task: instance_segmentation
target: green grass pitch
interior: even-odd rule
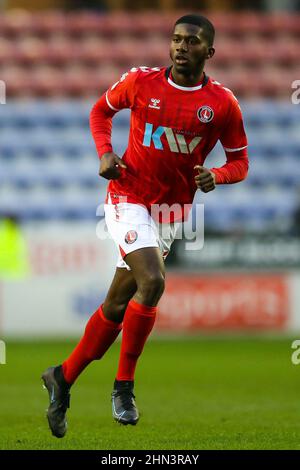
[[[23,342],[6,342],[7,352],[7,365],[0,365],[0,449],[96,449],[100,450],[155,449],[173,450],[180,449],[300,449],[300,367],[291,363],[291,338],[275,339],[259,337],[194,337],[188,338],[164,339],[154,338],[147,343],[137,369],[135,390],[141,418],[137,426],[124,427],[115,423],[111,416],[110,394],[117,365],[120,343],[115,344],[102,360],[92,363],[85,371],[72,389],[71,406],[68,415],[69,429],[65,438],[60,440],[51,436],[45,416],[47,404],[47,393],[42,388],[40,377],[42,371],[50,365],[59,363],[69,354],[75,342],[45,342],[39,341]]]

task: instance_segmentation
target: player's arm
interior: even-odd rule
[[[237,183],[243,180],[247,177],[249,164],[247,148],[247,139],[244,128],[242,114],[238,102],[232,94],[231,99],[231,106],[227,120],[222,133],[220,137],[220,141],[224,149],[226,156],[226,163],[220,168],[213,168],[207,171],[214,175],[214,185],[219,184],[230,184]],[[206,181],[209,180],[207,176]]]
[[[99,175],[107,179],[117,179],[120,175],[120,168],[126,168],[126,166],[118,156],[113,151],[111,142],[112,118],[116,112],[110,108],[106,101],[106,92],[97,102],[93,107],[90,116],[90,128],[95,142],[98,155],[100,160]]]
[[[132,108],[134,104],[134,85],[136,76],[136,72],[128,72],[122,76],[120,80],[113,85],[97,102],[93,107],[90,114],[90,126],[92,135],[94,139],[97,151],[100,161],[99,175],[107,179],[118,179],[121,173],[120,169],[127,169],[126,165],[113,151],[111,142],[112,118],[119,110],[126,108]]]

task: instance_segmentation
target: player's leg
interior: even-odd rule
[[[90,318],[86,326],[84,335],[79,343],[68,358],[63,362],[62,367],[64,378],[69,384],[73,384],[79,375],[88,364],[93,360],[100,359],[115,340],[121,329],[121,325],[127,305],[136,290],[136,284],[132,272],[122,268],[117,268],[111,285],[104,303],[96,311]]]
[[[117,268],[112,282],[107,294],[106,298],[102,306],[103,312],[107,319],[118,323],[122,322],[128,303],[132,297],[135,293],[137,288],[133,273],[125,268]]]
[[[138,303],[151,307],[155,307],[158,303],[163,293],[165,284],[165,268],[161,250],[157,247],[146,247],[128,254],[125,259],[126,262],[130,268],[136,283],[136,291],[134,295],[133,300]]]
[[[67,431],[66,413],[70,399],[70,388],[76,379],[83,370],[91,361],[101,358],[114,341],[119,333],[121,328],[120,324],[122,321],[127,304],[130,299],[136,290],[136,284],[132,273],[126,269],[122,268],[117,268],[116,272],[106,299],[103,305],[99,307],[89,320],[86,326],[84,334],[80,341],[66,361],[60,366],[48,368],[42,375],[42,379],[49,394],[50,404],[47,413],[48,422],[53,435],[57,437],[63,437]]]
[[[156,314],[156,306],[164,290],[164,284],[165,272],[163,259],[160,249],[156,247],[147,247],[132,252],[125,257],[125,261],[129,265],[135,279],[137,287],[135,294],[128,304],[123,323],[123,332],[119,364],[116,378],[112,395],[113,417],[119,422],[123,424],[130,424],[135,425],[139,418],[139,414],[135,404],[133,391],[134,385],[134,375],[137,362],[142,352],[147,339],[151,332],[155,322]]]
[[[156,306],[164,290],[165,274],[164,262],[159,248],[149,247],[132,252],[126,256],[126,262],[130,267],[136,282],[137,286],[136,292],[128,304],[123,324],[123,334],[120,358],[118,370],[116,378],[120,381],[133,381],[136,365],[138,358],[142,352],[144,345],[154,325],[157,310]]]

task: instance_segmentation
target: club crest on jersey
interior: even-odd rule
[[[206,123],[211,122],[214,116],[214,112],[213,111],[209,106],[205,105],[205,106],[200,107],[197,112],[197,115],[200,121],[204,123]]]
[[[135,242],[137,240],[138,236],[137,232],[135,230],[131,230],[127,232],[125,236],[125,241],[127,244],[131,244]]]

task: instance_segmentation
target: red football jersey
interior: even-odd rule
[[[202,83],[192,87],[179,86],[172,79],[171,68],[156,68],[141,67],[133,68],[122,76],[106,93],[106,103],[114,113],[124,108],[131,108],[130,130],[128,146],[122,158],[128,169],[121,169],[121,178],[109,181],[108,194],[111,201],[116,203],[126,197],[127,201],[143,204],[150,210],[153,204],[169,204],[191,205],[197,188],[194,179],[196,172],[193,167],[198,164],[203,165],[206,157],[220,139],[226,153],[228,161],[238,159],[247,160],[247,142],[240,108],[237,100],[231,91],[205,75]],[[216,182],[236,182],[231,180],[226,181],[226,170],[222,173],[217,169],[213,169],[216,175]],[[239,170],[235,180],[242,180],[245,176],[239,177]]]

